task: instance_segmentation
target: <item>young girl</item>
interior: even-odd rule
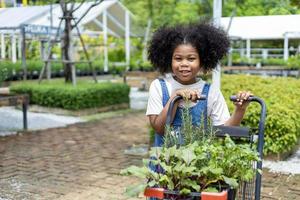
[[[202,121],[207,122],[206,116],[210,118],[214,126],[223,125],[238,126],[241,122],[249,102],[246,101],[251,94],[250,92],[238,92],[238,100],[235,104],[235,109],[231,117],[227,106],[221,91],[213,85],[215,84],[210,85],[204,81],[197,78],[198,72],[206,73],[213,70],[221,59],[228,52],[229,46],[229,40],[225,32],[208,23],[198,23],[200,24],[183,25],[179,25],[172,27],[163,27],[158,29],[154,34],[149,47],[149,59],[153,66],[163,74],[169,75],[162,79],[156,79],[150,84],[148,104],[146,114],[149,118],[150,123],[156,132],[154,146],[161,146],[163,143],[163,138],[168,108],[171,101],[175,96],[179,95],[192,101],[191,110],[193,125],[199,125]],[[182,103],[179,102],[174,106],[177,110],[173,117],[173,126],[177,127],[181,127],[181,111]],[[207,97],[205,101],[196,101],[201,94]],[[200,120],[203,115],[204,119]]]

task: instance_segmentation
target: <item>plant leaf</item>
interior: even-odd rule
[[[186,188],[184,188],[180,190],[180,194],[183,195],[187,195],[191,193],[191,190]]]
[[[182,158],[188,166],[189,164],[190,166],[190,164],[196,157],[195,153],[190,149],[184,149],[182,152]]]
[[[129,166],[131,167],[129,167],[125,169],[121,170],[120,174],[123,175],[133,175],[137,177],[144,178],[146,178],[148,173],[150,169],[149,169],[145,167]]]
[[[204,192],[209,192],[218,193],[219,191],[214,187],[209,187],[205,189]]]
[[[138,185],[132,185],[126,188],[125,195],[129,197],[138,197],[139,194],[143,191],[144,191],[147,186],[147,184],[140,184]]]
[[[236,179],[227,177],[225,176],[223,176],[225,182],[231,186],[235,188],[239,187],[238,186],[238,183]]]

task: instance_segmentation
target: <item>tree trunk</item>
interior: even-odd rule
[[[62,54],[65,78],[65,82],[73,82],[72,77],[72,65],[75,63],[72,63],[71,47],[72,43],[71,38],[70,36],[72,31],[71,24],[71,17],[69,12],[65,12],[64,14],[65,20],[65,25],[63,37],[62,41],[63,41],[62,49],[63,55]]]

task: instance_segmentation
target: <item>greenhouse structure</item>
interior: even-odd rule
[[[289,39],[300,39],[300,15],[274,15],[272,16],[257,16],[235,17],[223,17],[221,20],[221,25],[224,29],[228,31],[229,36],[233,38],[237,38],[243,41],[246,41],[246,57],[251,58],[251,41],[258,40],[282,40],[284,48],[282,57],[287,60],[289,56]],[[268,58],[268,50],[264,49],[262,53],[263,58]],[[299,43],[298,49],[300,49],[300,41]]]
[[[2,59],[11,58],[12,62],[16,62],[19,59],[25,60],[25,40],[32,38],[50,38],[54,39],[61,20],[62,10],[59,4],[52,4],[54,5],[36,6],[20,7],[4,8],[0,8],[0,58]],[[104,1],[90,9],[86,16],[82,19],[78,25],[81,33],[98,35],[103,34],[104,66],[104,71],[108,71],[108,46],[107,41],[108,35],[125,38],[125,45],[126,63],[123,65],[129,65],[130,59],[130,37],[132,36],[131,27],[133,16],[128,9],[123,6],[118,0],[112,0],[108,1]],[[79,19],[86,11],[91,6],[92,2],[82,3],[83,5],[77,4],[78,8],[74,13],[75,19]],[[8,40],[11,47],[7,53],[6,46]],[[74,34],[76,36],[75,31]]]

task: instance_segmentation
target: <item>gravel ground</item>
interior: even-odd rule
[[[298,149],[298,151],[288,159],[285,161],[272,161],[264,160],[263,163],[263,167],[267,168],[271,171],[269,172],[275,172],[287,174],[300,174],[300,149]]]

